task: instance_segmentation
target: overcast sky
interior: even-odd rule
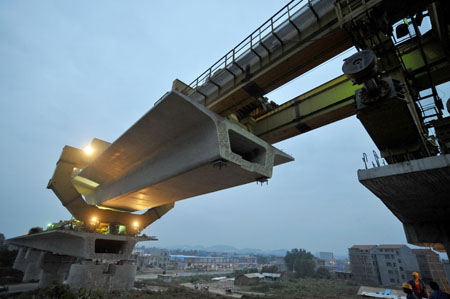
[[[154,102],[170,89],[174,79],[190,82],[288,2],[268,0],[224,1],[4,1],[0,2],[0,160],[2,167],[0,178],[1,190],[0,229],[8,238],[23,234],[32,226],[41,226],[63,219],[69,219],[70,215],[53,193],[46,188],[64,144],[83,148],[95,137],[112,142],[153,106]],[[265,249],[302,248],[312,251],[333,251],[338,254],[346,254],[349,247],[356,244],[406,243],[402,225],[382,203],[358,182],[356,171],[364,166],[361,158],[364,151],[373,160],[371,152],[376,148],[355,116],[275,145],[295,157],[296,161],[276,168],[268,185],[251,184],[178,202],[173,210],[145,230],[147,235],[156,235],[161,240],[150,244],[161,247],[181,244],[208,246],[218,244]],[[282,103],[341,74],[342,60],[353,52],[348,52],[268,95],[271,100]],[[450,88],[439,88],[445,100],[450,93]]]

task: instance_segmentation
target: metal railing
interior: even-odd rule
[[[188,86],[196,90],[206,82],[210,80],[212,76],[214,76],[216,72],[223,69],[227,70],[229,66],[233,64],[239,68],[244,72],[243,67],[238,65],[236,61],[245,54],[251,51],[255,53],[253,48],[257,45],[262,44],[262,41],[272,33],[277,39],[281,41],[276,35],[275,31],[281,26],[287,22],[289,22],[295,26],[291,19],[292,16],[304,7],[309,6],[312,10],[311,0],[292,0],[258,28],[231,50],[216,62],[193,81]],[[300,3],[307,3],[300,7]],[[263,48],[267,49],[263,44]]]

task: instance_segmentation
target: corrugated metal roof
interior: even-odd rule
[[[264,278],[264,275],[259,273],[246,273],[248,274],[243,274],[248,278]]]

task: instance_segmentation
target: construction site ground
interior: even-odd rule
[[[265,282],[250,286],[235,286],[233,281],[229,280],[223,280],[215,281],[211,279],[218,275],[199,275],[191,272],[188,277],[187,273],[177,273],[177,276],[172,277],[172,282],[165,282],[158,280],[154,275],[154,279],[136,279],[134,290],[125,290],[115,291],[108,293],[102,290],[75,290],[71,289],[66,285],[55,285],[49,289],[33,290],[12,294],[0,293],[0,298],[105,298],[181,298],[185,299],[202,298],[268,298],[305,299],[314,298],[329,299],[334,298],[351,299],[362,298],[357,295],[359,285],[350,281],[331,279],[319,279],[309,278],[292,280],[288,282]],[[231,293],[227,292],[226,289],[231,289]]]

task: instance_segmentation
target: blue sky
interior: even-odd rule
[[[46,186],[64,145],[83,147],[95,137],[112,142],[135,122],[170,88],[174,79],[190,82],[284,5],[287,1],[266,0],[228,1],[195,0],[197,1],[3,1],[0,5],[0,136],[1,188],[0,231],[8,237],[24,234],[30,227],[70,218],[70,215]],[[228,244],[240,248],[248,247],[266,249],[303,247],[311,251],[332,251],[343,254],[354,244],[406,243],[401,224],[381,202],[358,182],[356,170],[365,167],[361,159],[363,151],[369,155],[376,148],[355,116],[277,144],[277,146],[295,157],[296,161],[276,168],[268,185],[251,184],[178,202],[173,210],[144,231],[148,234],[160,237],[155,246]],[[272,100],[282,103],[341,74],[342,59],[351,55],[351,51],[267,95]],[[450,93],[448,86],[439,88],[445,100]]]

